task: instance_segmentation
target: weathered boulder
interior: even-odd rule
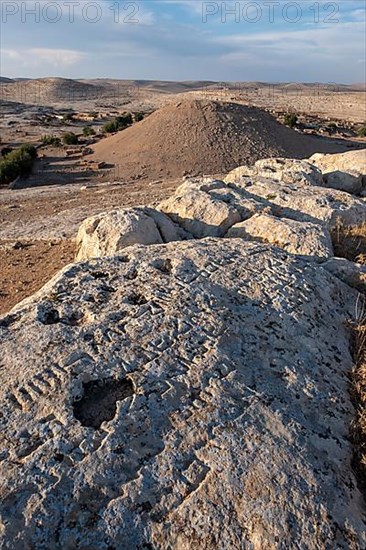
[[[366,292],[366,265],[361,264],[350,261],[344,258],[333,257],[323,264],[323,267],[348,285],[357,289],[362,292]]]
[[[286,183],[292,183],[308,185],[322,185],[322,174],[320,170],[309,162],[305,160],[278,158],[268,158],[259,160],[252,166],[242,166],[235,169],[228,174],[224,180],[227,183],[240,183],[242,178],[253,177],[267,178],[276,181]]]
[[[357,194],[361,193],[363,188],[366,188],[366,149],[337,154],[315,154],[307,160],[319,168],[323,174],[324,185],[350,193]]]
[[[224,236],[228,229],[234,224],[242,219],[237,209],[231,205],[217,198],[210,194],[209,190],[217,187],[215,179],[211,188],[206,181],[204,185],[207,192],[199,187],[199,183],[195,184],[184,183],[182,188],[178,188],[175,194],[170,198],[160,203],[159,209],[170,216],[174,222],[178,224],[196,238],[201,238],[209,236],[218,237]]]
[[[274,222],[274,218],[285,218],[304,223],[303,228],[286,220],[277,227],[277,237],[270,242],[281,242],[285,249],[293,253],[298,253],[301,237],[296,238],[296,233],[317,239],[326,234],[326,229],[312,227],[320,222],[330,229],[340,224],[349,225],[361,225],[366,218],[366,205],[364,201],[351,196],[347,193],[321,187],[298,184],[288,184],[260,177],[253,178],[241,177],[239,183],[226,183],[208,178],[199,178],[185,181],[176,191],[174,195],[161,203],[156,209],[146,207],[125,209],[96,215],[85,220],[80,227],[77,237],[77,261],[92,258],[119,254],[124,248],[133,244],[158,244],[194,238],[198,239],[209,236],[222,237],[235,225],[249,219],[254,215],[264,215],[263,220]],[[321,259],[329,256],[328,236],[321,243],[318,241],[319,248],[312,256],[320,254]],[[263,237],[270,232],[268,223],[257,237]],[[301,246],[310,252],[314,241],[310,244]],[[228,236],[238,236],[238,226]],[[254,227],[255,220],[248,227]],[[285,241],[291,235],[290,242]]]
[[[129,208],[101,214],[88,218],[81,224],[77,236],[77,248],[76,261],[105,256],[115,255],[128,246],[135,244],[143,244],[148,245],[180,240],[182,234],[181,229],[174,224],[169,217],[160,212],[150,208]]]
[[[1,503],[0,544],[3,549],[38,548],[105,550],[112,548],[200,549],[365,548],[366,540],[361,497],[351,466],[352,451],[349,439],[349,425],[354,413],[348,391],[348,373],[352,366],[346,322],[354,312],[357,293],[315,263],[302,260],[273,247],[231,239],[208,239],[156,246],[127,248],[121,256],[67,267],[31,299],[24,302],[0,322],[1,367],[0,372],[0,459]]]
[[[254,180],[244,177],[236,187],[245,200],[251,199],[259,202],[277,217],[283,217],[301,221],[317,222],[322,221],[331,229],[340,223],[352,226],[362,225],[366,218],[366,205],[364,201],[347,193],[327,188],[281,183],[264,178],[258,178]]]
[[[323,175],[323,179],[324,187],[328,187],[336,189],[347,192],[353,194],[357,194],[361,193],[363,186],[362,176],[356,172],[342,172],[337,170],[332,172],[326,173]]]
[[[308,159],[308,162],[318,167],[322,173],[327,173],[335,171],[350,172],[356,172],[362,176],[366,176],[366,149],[359,150],[354,150],[343,153],[333,154],[323,154],[319,153],[315,154]]]
[[[236,224],[230,228],[226,236],[230,238],[242,238],[249,240],[263,241],[277,246],[292,254],[296,254],[305,256],[310,259],[315,259],[321,261],[333,256],[333,249],[331,237],[328,229],[319,223],[304,222],[300,222],[284,218],[280,219],[267,214],[256,214],[248,220]]]
[[[203,181],[197,180],[185,183],[177,189],[175,195],[157,207],[171,215],[173,220],[181,224],[196,237],[209,235],[220,236],[225,234],[223,228],[227,231],[235,224],[245,220],[258,213],[265,213],[298,221],[317,223],[322,222],[331,228],[340,223],[353,226],[363,224],[366,218],[366,205],[363,200],[337,190],[300,184],[289,184],[259,177],[253,178],[243,177],[236,183],[226,183],[213,180],[211,186],[207,178]],[[222,226],[215,230],[215,226],[221,222]],[[199,231],[194,225],[198,224]]]

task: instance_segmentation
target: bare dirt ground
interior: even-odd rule
[[[343,140],[344,148],[353,147],[358,127],[366,121],[366,92],[358,86],[266,84],[262,83],[162,82],[95,80],[38,79],[31,81],[11,81],[0,84],[0,121],[1,147],[31,143],[38,144],[43,135],[62,136],[63,132],[70,131],[80,135],[86,125],[92,126],[96,133],[96,142],[101,138],[100,131],[105,122],[126,111],[149,113],[169,103],[190,99],[220,100],[265,108],[279,120],[285,112],[296,112],[304,122],[315,122],[315,134],[319,135],[329,122],[336,122],[338,130],[332,136],[326,134],[326,140]],[[71,156],[68,147],[40,149],[34,173],[28,183],[34,187],[20,190],[0,189],[0,313],[6,312],[22,299],[32,294],[63,266],[74,259],[74,239],[79,225],[83,219],[95,213],[125,206],[155,204],[169,195],[180,182],[176,179],[146,178],[113,182],[113,172],[84,164],[82,150],[94,144],[85,139]],[[71,121],[64,116],[71,113],[74,117]],[[366,140],[357,140],[366,145]]]
[[[64,266],[72,262],[75,252],[75,242],[68,240],[64,240],[57,243],[53,243],[48,241],[29,241],[25,243],[19,242],[17,243],[5,241],[0,241],[0,257],[1,273],[0,296],[0,315],[9,311],[12,307],[25,298],[31,295],[38,290],[56,273]]]
[[[150,204],[155,204],[170,195],[179,182],[172,181],[149,184],[135,183],[121,185],[102,184],[89,186],[71,185],[41,187],[16,191],[6,189],[0,190],[0,264],[1,268],[0,289],[0,314],[7,312],[23,299],[31,295],[40,288],[60,269],[73,261],[75,254],[75,237],[78,227],[83,219],[96,213],[122,207]]]

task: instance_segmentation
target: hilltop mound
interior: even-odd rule
[[[164,177],[180,177],[186,175],[222,174],[241,164],[251,164],[259,159],[274,156],[302,158],[316,152],[324,150],[319,140],[302,135],[280,124],[268,113],[258,108],[231,103],[225,103],[203,100],[185,100],[159,109],[143,121],[113,136],[107,138],[95,145],[93,159],[116,165],[115,178],[128,180],[136,178],[157,179]],[[333,152],[330,145],[326,144],[326,152]]]
[[[51,103],[58,102],[83,100],[96,98],[100,92],[100,87],[84,82],[80,82],[76,80],[60,78],[42,78],[2,84],[2,95],[3,99],[7,99],[24,103],[38,103],[42,101]]]

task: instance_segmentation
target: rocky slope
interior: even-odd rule
[[[254,166],[241,166],[229,173],[223,181],[210,178],[189,178],[180,185],[171,197],[161,202],[156,209],[144,207],[127,209],[101,214],[88,218],[81,224],[77,237],[77,261],[116,254],[131,244],[161,244],[174,241],[215,237],[240,238],[275,244],[291,253],[322,261],[335,255],[332,246],[330,232],[342,226],[360,226],[366,221],[366,203],[364,198],[336,189],[325,187],[333,173],[341,174],[337,182],[343,182],[348,190],[348,173],[337,171],[323,173],[308,160],[271,158],[256,162]],[[352,171],[360,181],[364,181],[363,168]],[[340,154],[340,163],[345,161]],[[357,191],[366,192],[363,187]]]
[[[340,220],[358,225],[366,219],[366,201],[344,192],[323,187],[323,174],[307,164],[271,160],[266,165],[279,166],[283,178],[243,175],[244,169],[227,177],[227,182],[205,179],[184,182],[174,196],[156,209],[144,207],[105,214],[86,220],[79,232],[79,257],[90,260],[67,267],[35,295],[0,320],[1,369],[0,460],[1,499],[0,545],[4,548],[70,549],[153,548],[161,550],[221,549],[356,549],[366,547],[365,507],[352,468],[353,453],[348,432],[355,413],[348,392],[352,363],[349,326],[359,311],[360,290],[366,279],[364,267],[334,256],[329,230]],[[286,181],[290,171],[294,182]]]
[[[361,498],[351,467],[352,450],[347,436],[353,411],[347,392],[347,375],[352,366],[345,323],[353,315],[357,294],[322,268],[270,247],[241,241],[216,239],[158,246],[128,248],[123,256],[68,267],[39,293],[2,321],[1,420],[2,548],[193,548],[283,548],[282,544],[312,548],[360,548],[366,544]]]

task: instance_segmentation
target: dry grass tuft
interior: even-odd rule
[[[366,222],[359,227],[349,227],[338,224],[334,229],[332,233],[332,237],[335,256],[346,258],[346,259],[366,265]]]
[[[353,328],[353,354],[355,365],[352,374],[352,396],[354,404],[356,408],[356,417],[353,421],[351,431],[352,441],[355,447],[354,462],[353,466],[360,482],[363,492],[366,499],[366,315],[364,311],[362,317],[358,323]]]
[[[353,466],[366,499],[366,293],[364,297],[360,293],[360,298],[357,303],[355,316],[356,320],[352,327],[352,352],[355,365],[351,377],[351,393],[356,411],[356,416],[352,424],[351,431],[351,435],[354,448],[354,457]],[[358,227],[346,227],[339,224],[333,231],[332,236],[335,255],[339,257],[343,257],[351,261],[360,263],[366,265],[366,222]]]

